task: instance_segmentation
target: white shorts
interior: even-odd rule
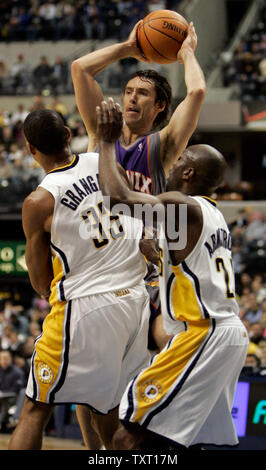
[[[236,445],[238,442],[231,414],[235,389],[239,375],[245,361],[249,342],[247,333],[242,323],[237,317],[223,321],[203,320],[201,326],[188,324],[188,329],[178,334],[171,339],[162,352],[152,358],[150,366],[142,371],[127,387],[120,404],[120,420],[125,423],[137,423],[148,430],[165,437],[174,443],[187,447],[196,444]]]
[[[102,413],[106,413],[117,406],[128,383],[139,371],[149,363],[150,357],[147,347],[149,312],[149,298],[144,285],[128,289],[85,297],[67,302],[61,302],[55,305],[45,319],[43,326],[43,333],[36,341],[26,393],[29,398],[35,401],[52,404],[68,403],[85,404]]]

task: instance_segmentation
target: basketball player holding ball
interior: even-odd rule
[[[184,65],[184,78],[187,91],[186,96],[174,111],[168,123],[163,127],[169,114],[171,102],[171,88],[165,77],[152,70],[139,71],[128,81],[123,92],[122,101],[124,124],[121,139],[116,142],[116,153],[118,162],[123,166],[133,185],[134,190],[155,195],[165,191],[166,180],[175,161],[184,150],[197,125],[199,115],[206,91],[206,85],[203,73],[195,55],[195,51],[197,44],[197,37],[193,24],[187,26],[187,34],[176,56],[176,61]],[[137,23],[126,41],[102,48],[79,58],[72,63],[72,77],[77,105],[89,137],[88,151],[94,151],[98,143],[96,109],[104,99],[102,90],[96,80],[97,74],[115,62],[125,58],[132,57],[145,62],[151,62],[144,55],[138,46],[138,28],[143,27],[143,20]],[[169,338],[163,330],[161,321],[158,280],[153,272],[147,282],[147,288],[151,298],[151,328],[153,339],[159,350],[163,348]],[[87,407],[76,406],[77,414],[86,445],[90,447],[90,420]]]

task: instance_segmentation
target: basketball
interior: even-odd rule
[[[147,15],[143,20],[142,24],[138,26],[137,35],[137,44],[146,58],[155,63],[164,64],[172,63],[177,61],[177,54],[182,45],[183,42],[187,35],[188,23],[185,18],[176,12],[169,10],[157,10]]]

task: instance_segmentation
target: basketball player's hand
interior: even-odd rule
[[[141,21],[137,22],[130,34],[128,38],[127,43],[130,48],[130,56],[135,58],[138,60],[143,61],[147,63],[151,63],[150,62],[145,56],[142,52],[138,45],[137,36],[137,30],[138,28],[141,24],[143,20],[139,20]]]
[[[123,123],[123,118],[121,109],[119,103],[114,103],[113,99],[109,97],[107,104],[104,100],[101,105],[96,107],[97,119],[97,124],[98,136],[99,140],[106,142],[113,143],[120,137],[122,131]]]
[[[156,243],[154,239],[142,238],[139,243],[140,250],[147,260],[155,265],[159,266],[159,253],[156,247]]]
[[[182,64],[183,64],[183,55],[189,50],[193,52],[195,51],[197,44],[197,37],[193,23],[191,21],[188,27],[188,32],[187,36],[182,45],[177,55],[178,62]]]

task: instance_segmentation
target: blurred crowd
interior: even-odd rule
[[[81,0],[77,1],[69,0],[38,0],[6,1],[2,0],[0,4],[0,41],[28,41],[49,40],[53,41],[62,40],[77,40],[96,39],[101,41],[105,39],[125,40],[136,23],[147,14],[161,8],[175,9],[178,5],[179,0],[114,0],[107,2],[103,0]],[[69,71],[69,62],[58,56],[53,62],[45,55],[41,55],[39,63],[33,64],[30,59],[26,60],[23,54],[19,53],[13,64],[4,55],[0,55],[0,95],[32,95],[47,90],[52,93],[63,94],[74,93]],[[110,79],[112,82],[121,80],[121,71],[117,70]]]
[[[8,64],[4,56],[0,56],[0,94],[5,95],[32,95],[36,93],[41,93],[44,89],[48,89],[54,94],[62,94],[73,93],[72,82],[71,84],[69,69],[69,65],[61,56],[57,56],[53,63],[44,55],[40,57],[39,63],[35,66],[33,66],[25,60],[24,54],[19,53],[14,63]]]
[[[176,8],[180,0],[111,0],[107,2],[103,0],[20,0],[1,0],[0,5],[0,41],[35,41],[40,39],[45,40],[81,40],[95,38],[99,39],[112,38],[122,39],[126,37],[134,24],[148,13],[154,10],[163,8],[172,9]]]
[[[258,100],[266,102],[266,0],[265,0],[256,27],[252,28],[246,36],[242,38],[233,53],[224,53],[222,56],[222,61],[224,84],[226,86],[236,85],[240,96],[243,102]]]
[[[81,153],[87,151],[88,139],[81,117],[75,105],[73,110],[68,110],[64,104],[57,96],[53,97],[47,102],[42,95],[36,95],[33,100],[32,104],[27,110],[23,104],[19,104],[16,110],[12,113],[8,113],[0,109],[0,204],[7,205],[7,201],[10,205],[22,202],[29,193],[34,190],[43,178],[45,174],[41,167],[38,165],[29,153],[25,143],[23,132],[23,122],[30,111],[47,108],[55,110],[60,113],[64,120],[66,125],[71,129],[72,137],[70,145],[73,153]]]
[[[250,344],[247,358],[244,370],[242,372],[243,375],[266,375],[266,266],[266,223],[265,214],[255,210],[250,207],[247,207],[238,211],[236,218],[228,222],[232,237],[232,258],[235,274],[237,300],[240,308],[240,317],[246,327],[249,334]]]
[[[50,309],[49,304],[38,296],[34,296],[30,308],[26,309],[21,305],[11,300],[0,299],[0,432],[11,430],[16,426],[25,395],[25,391],[29,373],[31,358],[34,348],[34,342],[37,337],[41,335],[43,322]]]

